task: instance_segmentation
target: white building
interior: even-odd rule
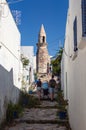
[[[27,65],[25,69],[24,67],[23,75],[25,83],[26,81],[26,86],[24,87],[28,88],[25,90],[28,90],[29,84],[31,84],[34,80],[34,71],[33,66],[34,62],[33,64],[34,53],[34,49],[33,46],[21,46],[21,54],[23,54],[23,56],[27,58],[28,60],[29,58],[29,62],[28,67]]]
[[[20,34],[12,16],[9,8],[8,5],[5,0],[0,0],[0,124],[5,117],[5,116],[7,105],[10,102],[8,101],[13,101],[11,102],[16,103],[18,100],[20,90],[19,92],[19,90],[21,87],[20,73],[21,64],[20,59]]]
[[[71,126],[72,130],[86,130],[86,100],[85,102],[86,96],[86,0],[70,0],[69,3],[69,7],[68,11],[66,28],[65,39],[64,51],[63,55],[62,64],[62,87],[64,87],[64,97],[69,100],[69,119]]]
[[[33,65],[34,73],[36,73],[36,56],[34,56],[33,61]]]

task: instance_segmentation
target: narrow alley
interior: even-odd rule
[[[63,1],[59,0],[43,0],[45,1],[37,0],[0,0],[0,130],[86,130],[86,74],[86,0],[67,0]]]

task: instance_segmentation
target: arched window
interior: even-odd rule
[[[45,41],[45,36],[43,36],[43,44]]]

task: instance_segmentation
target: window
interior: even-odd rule
[[[82,0],[82,36],[86,36],[86,0]]]
[[[43,44],[45,41],[45,36],[43,36]]]
[[[74,41],[74,51],[75,51],[79,50],[77,48],[77,17],[75,17],[73,25],[73,29]]]

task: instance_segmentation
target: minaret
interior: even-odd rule
[[[43,24],[42,23],[41,28],[39,34],[39,36],[38,39],[39,37],[38,42],[41,43],[46,43],[46,35]]]
[[[50,63],[50,57],[48,53],[47,45],[46,40],[46,35],[43,24],[42,23],[41,28],[39,32],[38,38],[37,49],[36,61],[37,65],[37,73],[41,75],[43,74],[47,74],[47,70]]]

